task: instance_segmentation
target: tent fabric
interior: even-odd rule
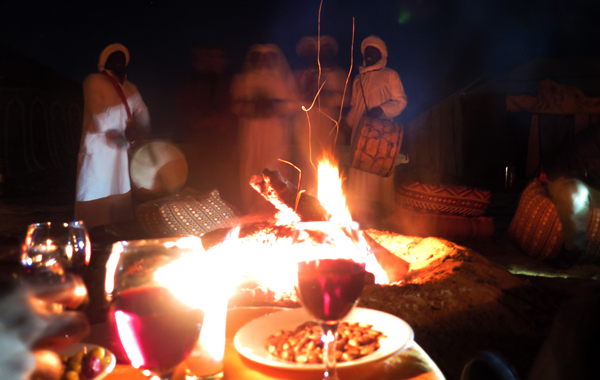
[[[537,96],[523,95],[510,95],[506,97],[507,112],[532,112],[531,124],[526,162],[526,176],[531,177],[536,175],[541,168],[541,164],[545,155],[550,154],[561,146],[562,142],[597,120],[600,113],[600,98],[587,96],[575,86],[560,84],[550,79],[545,79],[539,83]],[[560,115],[570,115],[566,117]]]
[[[588,97],[579,89],[573,86],[559,84],[554,81],[549,79],[545,79],[539,84],[537,96],[521,95],[510,95],[506,97],[507,112],[512,112],[525,111],[535,113],[542,113],[565,114],[600,113],[600,98],[592,98]]]
[[[481,78],[456,92],[410,121],[404,122],[405,128],[402,152],[408,156],[409,163],[398,167],[397,179],[404,181],[439,182],[477,186],[487,183],[503,183],[505,167],[511,162],[516,164],[518,178],[530,177],[539,166],[539,160],[528,165],[533,168],[526,173],[528,146],[531,134],[542,135],[542,143],[549,142],[548,146],[535,145],[541,154],[550,150],[564,133],[578,130],[598,120],[600,113],[600,57],[537,58],[525,63],[504,75],[494,78]],[[539,130],[532,130],[532,120],[538,116]]]

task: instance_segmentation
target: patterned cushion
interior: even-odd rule
[[[563,243],[562,230],[555,207],[548,193],[544,184],[536,179],[526,187],[521,196],[517,209],[509,227],[509,236],[519,244],[519,245],[528,255],[540,258],[553,258],[557,255],[561,248]]]
[[[591,208],[590,211],[587,222],[587,245],[579,261],[581,263],[589,263],[600,264],[600,208]]]
[[[435,184],[424,184],[416,182],[402,184],[397,191],[397,203],[405,208],[420,211],[450,215],[469,216],[480,216],[484,214],[490,202],[491,194],[489,191],[482,190],[471,187]]]
[[[509,234],[528,255],[544,259],[553,259],[561,249],[563,242],[562,228],[554,205],[544,183],[536,179],[523,191],[517,210],[509,228]],[[600,208],[591,208],[587,223],[587,245],[578,263],[600,263]]]
[[[201,236],[213,230],[233,226],[239,213],[235,208],[221,199],[218,190],[213,190],[207,193],[200,193],[190,189],[186,189],[180,193],[144,203],[138,206],[136,210],[136,216],[146,233],[152,237],[163,237],[189,235]]]
[[[450,240],[457,239],[486,239],[491,237],[494,232],[494,225],[493,218],[487,217],[469,217],[453,215],[448,215],[416,211],[404,208],[402,206],[397,208],[395,213],[388,220],[388,228],[397,232],[405,235],[426,237],[433,236]]]

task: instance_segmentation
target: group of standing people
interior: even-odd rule
[[[235,77],[232,87],[233,110],[240,117],[241,181],[245,212],[258,212],[265,202],[248,184],[250,176],[261,173],[264,168],[279,170],[286,179],[292,175],[292,167],[281,160],[290,161],[300,168],[302,179],[299,187],[312,195],[317,195],[317,162],[324,154],[335,155],[336,145],[346,143],[337,132],[351,132],[351,139],[355,139],[362,115],[367,114],[371,117],[389,120],[399,115],[406,108],[407,100],[398,72],[386,67],[388,53],[386,44],[379,37],[371,36],[362,41],[361,50],[364,58],[363,63],[351,86],[346,85],[348,73],[336,64],[334,59],[338,49],[335,39],[324,35],[320,40],[315,37],[305,37],[297,44],[297,53],[302,58],[303,66],[293,74],[280,49],[274,45],[254,45],[249,50],[243,71]],[[354,217],[367,223],[394,209],[394,176],[384,177],[350,168],[346,189],[349,205]]]
[[[317,196],[317,162],[323,155],[336,156],[336,146],[350,143],[343,136],[355,136],[363,115],[389,120],[399,115],[408,104],[398,72],[387,67],[387,45],[379,38],[371,35],[362,42],[361,49],[364,59],[351,85],[346,84],[350,74],[335,63],[338,44],[332,36],[301,38],[296,50],[302,61],[301,67],[293,73],[281,49],[272,44],[252,45],[248,51],[242,71],[232,78],[227,103],[233,115],[237,116],[241,205],[245,213],[259,213],[269,206],[249,184],[250,178],[266,169],[279,171],[285,179],[297,178],[296,171],[285,160],[300,168],[302,179],[299,188]],[[131,142],[129,131],[149,132],[150,120],[148,110],[135,86],[127,80],[126,67],[129,61],[129,52],[122,44],[111,44],[101,53],[98,67],[100,72],[88,76],[84,82],[84,125],[79,155],[75,217],[85,221],[88,228],[133,218],[133,202],[128,167],[128,152]],[[378,217],[394,209],[394,176],[383,177],[351,168],[347,173],[346,193],[353,216],[360,221]]]

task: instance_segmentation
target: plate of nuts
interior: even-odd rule
[[[116,359],[113,353],[106,349],[97,345],[85,343],[77,343],[69,346],[59,352],[63,366],[63,372],[61,380],[100,380],[113,371],[116,365]]]
[[[242,327],[235,335],[234,345],[240,354],[253,361],[270,366],[287,369],[306,370],[323,370],[323,344],[321,340],[322,329],[302,307],[269,314],[251,321]],[[355,366],[385,358],[410,347],[414,336],[412,328],[403,320],[393,315],[375,310],[356,307],[339,323],[336,346],[336,359],[338,367]]]

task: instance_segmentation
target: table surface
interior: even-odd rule
[[[275,368],[256,363],[247,359],[238,353],[233,344],[233,339],[237,331],[248,322],[266,314],[283,310],[282,308],[264,307],[238,308],[228,310],[227,319],[226,344],[224,360],[224,379],[253,379],[260,380],[283,379],[322,380],[323,371],[298,371]],[[386,358],[354,367],[338,368],[338,376],[342,379],[371,380],[369,379],[390,380],[444,380],[444,376],[436,365],[426,353],[416,342],[412,342],[411,348]],[[128,365],[118,363],[113,372],[103,379],[108,380],[146,380],[149,379],[139,371]],[[110,342],[105,323],[92,326],[91,333],[83,342],[98,344],[110,348]],[[185,377],[181,368],[178,368],[172,380],[183,380]]]

